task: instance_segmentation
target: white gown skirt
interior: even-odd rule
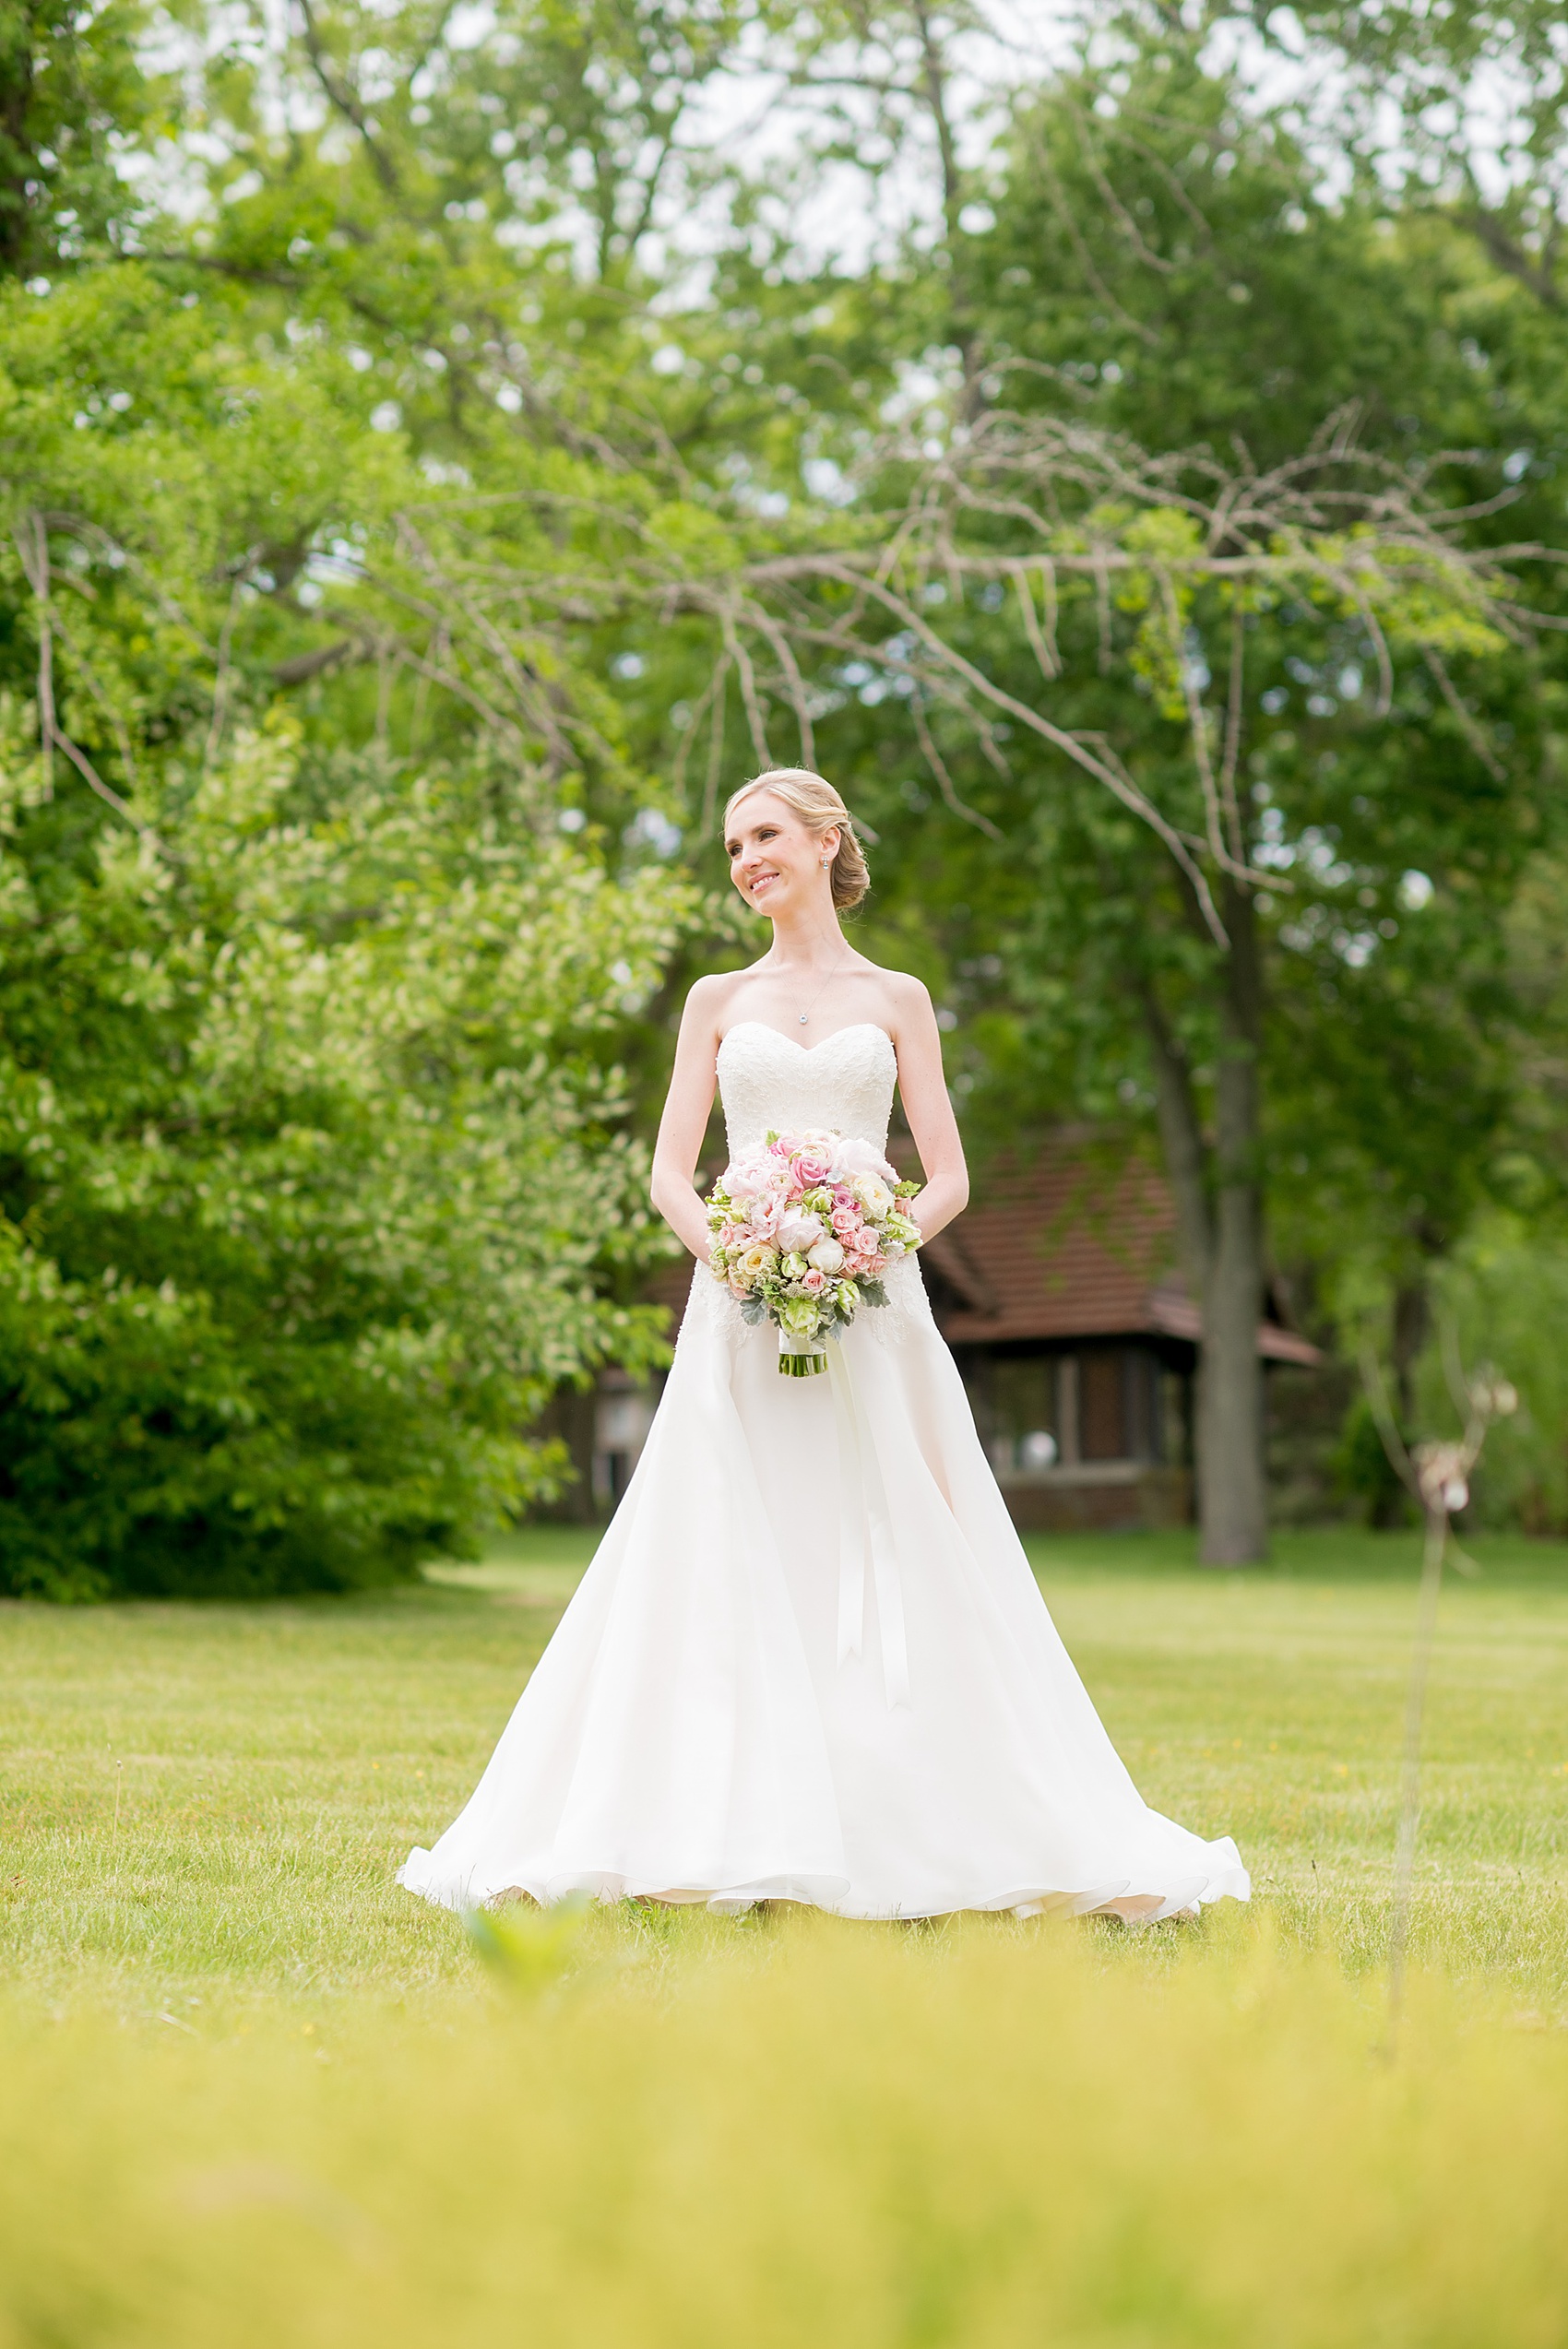
[[[576,1892],[741,1907],[766,1898],[803,1902],[853,1918],[893,1920],[964,1910],[1107,1912],[1147,1921],[1251,1890],[1234,1841],[1204,1839],[1146,1807],[1119,1758],[1055,1630],[977,1437],[965,1390],[931,1316],[916,1263],[908,1260],[890,1275],[888,1308],[863,1313],[831,1353],[829,1376],[780,1378],[773,1330],[745,1327],[726,1293],[700,1268],[661,1404],[630,1487],[466,1809],[431,1850],[414,1849],[398,1880],[430,1900],[461,1910],[520,1891],[545,1904]]]

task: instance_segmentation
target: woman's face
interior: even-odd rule
[[[814,835],[784,801],[770,791],[758,791],[742,800],[735,810],[725,837],[732,881],[747,905],[770,917],[787,905],[803,906],[824,893],[831,899],[829,878],[821,862],[835,856],[840,840],[837,826]]]

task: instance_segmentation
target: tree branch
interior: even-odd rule
[[[381,146],[352,89],[339,80],[325,53],[310,0],[299,0],[305,48],[317,80],[328,101],[359,133],[385,189],[392,195],[400,192],[400,179],[395,164]]]

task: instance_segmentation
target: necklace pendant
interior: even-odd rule
[[[808,1014],[803,1012],[799,1016],[799,1024],[805,1025],[808,1023]]]

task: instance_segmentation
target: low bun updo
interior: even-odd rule
[[[833,905],[841,913],[860,905],[870,886],[869,870],[849,813],[837,789],[815,771],[800,767],[783,767],[764,771],[738,788],[725,806],[723,827],[727,832],[736,807],[757,790],[767,789],[778,797],[816,837],[837,826],[841,838],[829,874]]]

